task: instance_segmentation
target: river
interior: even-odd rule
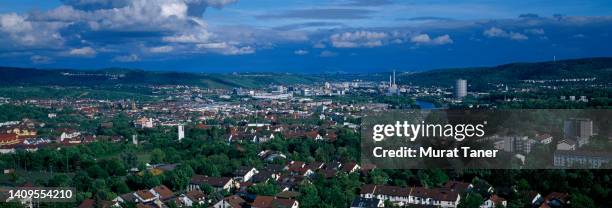
[[[416,101],[416,105],[417,105],[422,109],[435,109],[436,107],[433,103],[426,101],[417,99]]]

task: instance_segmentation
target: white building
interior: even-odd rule
[[[182,141],[182,140],[185,136],[184,127],[183,125],[178,125],[178,141]]]
[[[467,96],[467,80],[461,79],[457,79],[455,83],[454,95],[456,99],[457,98],[460,99],[466,96]]]
[[[459,193],[448,189],[442,188],[427,189],[422,187],[418,187],[406,188],[393,186],[375,185],[370,184],[362,186],[360,196],[364,198],[377,198],[384,201],[388,200],[393,203],[400,206],[415,205],[430,205],[440,207],[450,208],[457,207],[460,200],[460,196]]]

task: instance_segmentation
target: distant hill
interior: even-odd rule
[[[521,80],[534,80],[543,79],[548,80],[570,78],[586,78],[595,77],[597,82],[609,83],[612,82],[612,58],[587,58],[581,59],[564,60],[553,62],[523,63],[516,63],[501,65],[493,67],[457,68],[434,70],[403,75],[398,78],[399,82],[403,84],[411,83],[416,85],[427,86],[450,86],[454,84],[454,80],[460,78],[467,79],[470,85],[475,88],[486,87],[487,83],[504,83],[506,84],[515,83]]]
[[[122,84],[127,85],[192,85],[215,88],[231,88],[240,87],[249,88],[262,87],[272,84],[308,84],[327,81],[348,81],[358,79],[363,80],[384,81],[388,78],[386,73],[363,74],[331,74],[305,75],[282,73],[250,73],[228,74],[214,74],[179,72],[160,72],[118,68],[112,68],[97,70],[82,70],[60,69],[47,70],[28,68],[0,67],[0,86],[31,85],[87,86],[98,86]],[[397,79],[400,84],[411,84],[423,86],[452,86],[455,80],[459,78],[467,79],[473,89],[488,87],[487,83],[501,83],[508,84],[515,83],[521,80],[577,78],[597,78],[597,82],[610,83],[612,79],[612,57],[610,58],[591,58],[567,60],[552,62],[526,63],[515,63],[489,67],[457,68],[433,70],[415,73],[403,73]]]
[[[205,87],[224,88],[244,87],[249,88],[266,86],[270,84],[286,84],[311,83],[317,81],[319,78],[311,76],[304,76],[282,73],[251,73],[229,74],[209,74],[195,73],[173,72],[157,72],[129,69],[116,68],[97,70],[79,70],[61,69],[47,70],[27,68],[0,67],[0,86],[29,85],[48,85],[71,86],[100,86],[121,84],[128,85],[192,85]]]

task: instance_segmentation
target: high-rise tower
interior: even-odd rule
[[[184,127],[183,125],[178,125],[178,139],[179,143],[185,136]]]
[[[460,99],[466,96],[467,94],[467,80],[461,79],[457,79],[455,83],[454,95],[456,99],[457,98]]]

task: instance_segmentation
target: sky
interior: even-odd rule
[[[448,0],[47,0],[0,0],[0,65],[17,67],[95,69],[114,67],[170,71],[209,72],[286,72],[309,73],[336,72],[373,72],[394,70],[413,71],[454,67],[487,66],[516,62],[530,62],[589,57],[612,56],[612,1],[542,0],[538,1]]]

